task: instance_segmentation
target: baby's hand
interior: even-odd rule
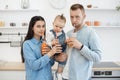
[[[55,44],[59,44],[59,40],[57,39],[53,39],[52,42],[52,46],[57,45]]]

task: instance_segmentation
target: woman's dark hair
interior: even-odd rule
[[[39,16],[33,16],[30,21],[29,24],[29,26],[27,34],[23,42],[27,40],[32,39],[34,35],[33,28],[36,22],[39,21],[44,21],[45,23],[45,27],[46,25],[46,23],[43,17]],[[24,63],[23,50],[23,43],[21,46],[21,54],[22,62]],[[45,31],[44,35],[47,35],[45,34],[46,32],[46,28]],[[40,39],[41,39],[41,38],[40,37]]]

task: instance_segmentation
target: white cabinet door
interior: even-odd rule
[[[25,71],[0,71],[0,80],[25,80]]]

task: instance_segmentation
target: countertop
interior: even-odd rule
[[[24,71],[25,69],[25,64],[20,62],[5,62],[1,64],[0,65],[0,71]],[[57,64],[56,62],[52,68],[52,70],[56,70],[57,68]]]
[[[25,70],[25,66],[24,63],[18,62],[5,62],[1,64],[0,65],[0,71],[24,71]],[[94,66],[93,70],[101,70],[99,69],[106,70],[120,70],[120,67],[114,68],[95,68]],[[56,62],[55,64],[52,68],[52,70],[56,70],[57,69],[57,65],[58,65]],[[114,62],[119,65],[120,65],[120,62]]]
[[[120,70],[120,62],[103,62],[96,64],[93,66],[93,70]]]
[[[0,71],[24,71],[25,69],[24,63],[18,62],[6,62],[0,65]]]

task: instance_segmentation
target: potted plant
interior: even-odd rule
[[[120,1],[119,4],[116,6],[116,10],[119,11],[120,11]]]

